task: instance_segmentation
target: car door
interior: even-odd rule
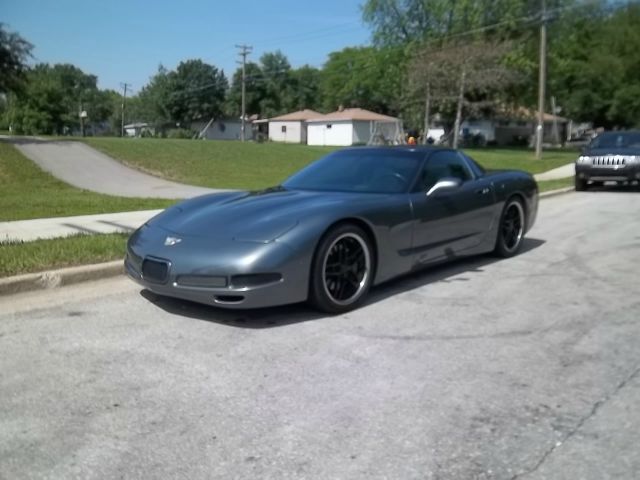
[[[473,247],[479,245],[490,228],[493,218],[494,193],[490,182],[473,171],[465,158],[455,150],[439,150],[434,152],[427,158],[419,175],[417,184],[412,195],[412,203],[414,215],[413,242],[414,262],[423,264],[441,260],[448,257],[452,258]],[[456,179],[458,186],[433,191],[433,187],[442,179]]]

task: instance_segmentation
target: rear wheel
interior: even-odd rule
[[[577,175],[575,178],[575,190],[578,191],[583,191],[587,190],[587,180],[580,178]]]
[[[502,257],[510,257],[516,254],[520,250],[524,236],[525,226],[525,218],[524,209],[522,203],[519,199],[511,198],[506,204],[502,213],[499,228],[495,249],[495,253]]]
[[[334,314],[345,312],[353,309],[361,304],[372,283],[373,268],[374,260],[370,241],[366,233],[356,225],[344,224],[334,228],[324,235],[318,246],[312,265],[309,298],[311,303],[320,310]]]

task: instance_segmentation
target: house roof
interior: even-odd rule
[[[317,117],[309,118],[307,122],[316,122],[348,120],[358,121],[371,121],[394,122],[398,120],[397,118],[376,113],[365,109],[357,108],[346,108],[324,115],[318,115]]]
[[[313,110],[309,109],[304,109],[299,111],[298,111],[275,117],[268,120],[271,121],[305,121],[314,118],[322,117],[322,114]]]
[[[502,116],[509,118],[515,118],[531,120],[536,120],[538,117],[538,111],[533,110],[523,107],[518,107],[518,108],[507,110],[506,109],[502,111]],[[543,115],[543,122],[549,122],[556,121],[562,123],[566,123],[569,121],[567,118],[545,112]]]

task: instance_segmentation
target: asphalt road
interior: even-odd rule
[[[161,178],[149,175],[127,167],[108,156],[80,142],[66,141],[49,141],[30,138],[8,138],[20,151],[46,171],[67,183],[76,187],[110,195],[129,197],[170,198],[188,198],[222,190],[215,190],[172,182]]]
[[[508,260],[480,257],[400,279],[375,289],[368,305],[344,316],[324,317],[302,306],[247,312],[229,312],[155,297],[123,278],[0,300],[0,479],[24,478],[347,479],[640,479],[640,192],[601,191],[570,194],[542,200],[540,215],[521,256]]]

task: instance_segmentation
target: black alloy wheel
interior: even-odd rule
[[[310,300],[318,309],[330,313],[342,313],[357,307],[363,300],[372,283],[373,265],[372,249],[367,234],[359,227],[349,224],[344,224],[332,229],[324,236],[319,245],[315,256],[311,275]]]
[[[525,224],[525,218],[524,209],[520,200],[516,199],[512,199],[507,202],[502,214],[497,238],[495,252],[502,257],[509,257],[515,255],[521,247],[524,236]]]

